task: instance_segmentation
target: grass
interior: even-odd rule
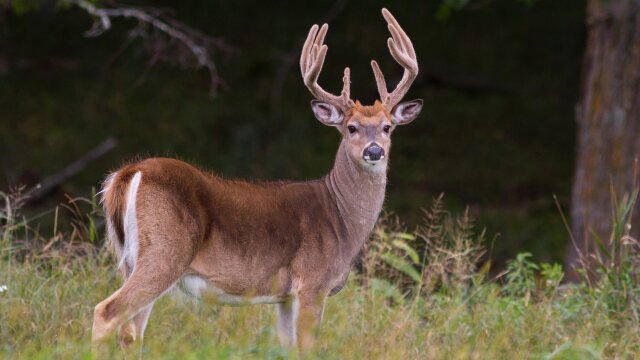
[[[457,217],[442,211],[441,200],[437,199],[425,216],[424,226],[407,233],[395,218],[385,217],[380,221],[363,253],[360,263],[344,289],[328,301],[317,349],[302,357],[328,359],[629,359],[640,353],[640,324],[636,316],[638,283],[630,280],[639,270],[630,262],[623,268],[605,263],[600,271],[626,279],[622,286],[605,273],[601,281],[572,286],[559,286],[563,271],[559,265],[535,263],[526,252],[512,260],[505,271],[492,275],[488,261],[478,268],[478,261],[483,254],[483,236],[474,234],[472,223],[465,213]],[[10,359],[90,359],[90,333],[93,307],[121,285],[112,257],[89,240],[101,243],[94,233],[94,213],[88,211],[83,228],[78,220],[68,233],[54,234],[55,241],[37,234],[27,221],[20,221],[14,206],[20,197],[7,197],[5,210],[0,211],[0,356]],[[295,354],[279,346],[275,331],[273,306],[264,305],[240,308],[210,307],[178,295],[163,297],[154,307],[141,356],[148,359],[268,359],[295,358]],[[122,356],[114,338],[109,350],[115,358]],[[628,239],[620,244],[616,251],[631,243]]]

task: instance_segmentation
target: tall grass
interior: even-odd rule
[[[425,214],[423,226],[411,231],[404,228],[399,220],[391,216],[384,216],[376,227],[347,286],[328,301],[317,349],[302,357],[313,359],[522,359],[570,359],[631,358],[640,353],[640,326],[636,317],[638,286],[636,267],[626,264],[638,260],[631,252],[610,257],[621,260],[602,262],[604,276],[598,282],[561,288],[562,268],[556,264],[536,264],[529,254],[519,254],[502,273],[493,274],[488,260],[481,262],[484,234],[476,235],[469,214],[453,215],[446,212],[439,197]],[[97,221],[90,200],[88,216],[78,216],[70,230],[45,237],[38,235],[19,214],[19,196],[2,194],[5,204],[0,213],[0,355],[5,358],[42,359],[90,359],[90,332],[93,306],[119,287],[121,281],[116,274],[113,258],[95,245],[101,242],[95,230]],[[153,310],[141,355],[149,359],[274,359],[296,357],[293,353],[279,346],[275,332],[273,307],[265,305],[241,308],[210,307],[176,296],[161,298]],[[619,249],[638,245],[621,233]],[[113,357],[123,357],[113,340],[111,350]]]

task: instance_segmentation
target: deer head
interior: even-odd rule
[[[341,133],[349,155],[354,162],[360,164],[364,169],[377,172],[385,171],[391,143],[391,135],[396,126],[407,124],[418,116],[422,108],[422,100],[416,100],[401,102],[419,72],[416,55],[410,39],[389,11],[383,8],[381,13],[387,22],[391,36],[387,42],[391,55],[404,69],[404,74],[394,91],[388,92],[384,76],[375,60],[371,61],[380,99],[370,106],[366,106],[352,100],[350,96],[350,70],[347,66],[344,71],[342,93],[338,96],[326,92],[317,82],[329,47],[323,43],[329,27],[325,24],[319,28],[316,24],[312,27],[304,44],[300,61],[301,72],[305,84],[316,99],[310,103],[315,117],[325,125],[336,127]]]

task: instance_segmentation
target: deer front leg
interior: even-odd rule
[[[299,304],[297,323],[297,341],[299,348],[303,350],[312,348],[315,344],[315,340],[319,326],[322,320],[325,302],[327,294],[323,292],[312,292],[310,293],[302,293],[298,295],[297,300]]]
[[[296,325],[299,307],[299,302],[297,298],[292,298],[286,302],[277,304],[277,323],[278,335],[281,345],[287,347],[292,347],[296,345]]]

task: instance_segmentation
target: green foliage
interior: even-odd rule
[[[549,289],[553,290],[557,288],[562,280],[564,275],[564,273],[561,265],[556,263],[553,264],[543,263],[540,266],[540,275],[543,281],[543,286],[545,289]]]
[[[507,282],[505,289],[508,293],[514,296],[527,296],[536,289],[535,276],[535,271],[539,270],[539,266],[531,260],[532,254],[530,253],[524,252],[518,254],[515,260],[509,261],[507,265],[507,275],[506,273]]]
[[[443,21],[449,19],[453,12],[462,10],[469,6],[475,5],[474,7],[476,8],[485,6],[492,1],[486,1],[481,0],[474,2],[471,0],[441,0],[438,10],[436,15],[439,20]],[[515,0],[529,6],[533,5],[537,0]]]
[[[2,0],[2,6],[10,5],[12,10],[18,15],[22,15],[32,11],[36,11],[40,9],[45,1],[43,0]]]
[[[458,11],[465,7],[471,0],[443,0],[438,10],[437,15],[438,20],[444,20],[448,19],[453,11]]]
[[[597,234],[592,233],[598,249],[592,258],[598,268],[599,282],[592,290],[601,295],[606,302],[610,311],[618,312],[624,309],[630,309],[635,319],[639,320],[640,302],[640,258],[640,244],[637,239],[630,236],[633,211],[637,202],[639,189],[635,188],[631,193],[625,194],[619,202],[614,202],[614,208],[612,216],[612,228],[609,242],[603,241]],[[614,200],[616,195],[612,193]],[[582,261],[587,265],[587,261]]]
[[[422,278],[419,271],[412,264],[400,257],[392,253],[386,253],[382,255],[385,262],[409,277],[418,284]]]
[[[624,299],[624,294],[603,282],[590,289],[586,286],[558,287],[562,272],[560,265],[535,264],[528,253],[521,253],[510,264],[506,285],[488,278],[485,267],[469,271],[471,264],[461,265],[452,259],[477,252],[474,243],[479,238],[471,233],[467,214],[455,217],[442,211],[441,199],[437,199],[431,209],[425,213],[425,224],[415,232],[407,232],[397,220],[382,219],[364,253],[362,271],[353,275],[344,290],[328,301],[318,348],[302,357],[306,359],[508,358],[568,359],[633,358],[640,350],[640,324],[631,314],[632,308],[622,306],[613,312],[607,303],[612,298]],[[93,306],[117,289],[120,283],[113,260],[105,251],[89,251],[77,240],[70,246],[72,234],[54,234],[62,239],[50,246],[32,246],[30,256],[18,258],[15,245],[26,240],[41,242],[23,231],[30,225],[19,219],[19,195],[0,194],[5,201],[1,211],[0,304],[0,357],[10,359],[90,359],[90,334]],[[184,358],[249,359],[271,359],[296,358],[296,354],[277,345],[273,309],[264,305],[240,308],[208,307],[175,294],[163,298],[156,303],[140,354],[143,358],[164,359]],[[425,279],[427,270],[449,269],[437,276],[441,285],[421,292],[423,280],[415,279],[409,265]],[[114,338],[110,340],[107,350],[111,358],[123,358]],[[424,251],[425,238],[438,246],[438,251]],[[543,286],[536,288],[534,278],[539,268]],[[455,239],[470,246],[460,251]],[[637,292],[639,285],[635,282],[630,290]],[[387,261],[389,254],[400,260]],[[91,218],[80,216],[88,225]],[[472,256],[461,262],[465,263],[476,257]]]
[[[476,265],[484,251],[481,246],[483,236],[476,237],[472,230],[472,221],[466,212],[462,216],[454,217],[444,210],[441,196],[435,199],[431,208],[424,211],[423,225],[410,233],[400,229],[399,221],[391,222],[391,216],[387,215],[374,230],[374,241],[369,246],[373,247],[365,256],[364,263],[368,274],[373,277],[382,277],[392,279],[404,289],[412,293],[416,298],[435,289],[450,289],[467,284],[475,275]]]

